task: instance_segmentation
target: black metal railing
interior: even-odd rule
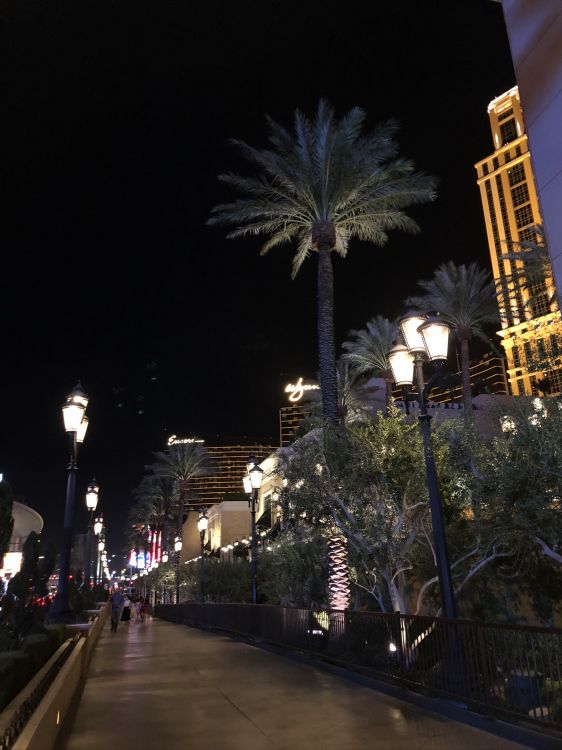
[[[41,679],[14,713],[8,725],[0,736],[0,750],[11,750],[29,720],[73,651],[82,634],[78,633],[70,640],[65,648],[45,673]]]
[[[562,630],[418,616],[357,611],[332,611],[259,605],[186,603],[178,605],[158,605],[154,613],[160,618],[194,627],[213,629],[319,655],[343,666],[361,670],[424,693],[456,699],[479,711],[508,719],[517,719],[555,730],[562,730]]]

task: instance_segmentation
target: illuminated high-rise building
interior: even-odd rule
[[[525,276],[525,258],[528,254],[523,243],[541,243],[535,228],[542,223],[518,88],[514,87],[489,103],[488,111],[495,150],[493,154],[475,164],[482,203],[501,320],[500,336],[506,353],[508,378],[513,395],[529,395],[545,390],[551,394],[562,394],[562,368],[558,363],[560,353],[560,314],[555,301],[552,277],[548,271],[540,281],[534,277],[532,286]]]

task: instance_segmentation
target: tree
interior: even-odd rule
[[[138,532],[144,530],[149,530],[157,535],[160,539],[165,549],[169,550],[170,531],[174,526],[174,509],[177,508],[179,495],[177,483],[173,478],[157,474],[145,474],[135,493],[136,502],[132,507],[129,514],[129,531],[128,540],[133,547],[138,547]]]
[[[457,265],[452,261],[440,265],[431,280],[419,280],[418,284],[426,293],[421,296],[414,296],[407,300],[408,305],[423,312],[436,312],[451,325],[453,331],[460,342],[461,354],[462,396],[466,415],[470,415],[472,407],[469,346],[474,334],[486,342],[490,341],[483,328],[487,325],[499,322],[499,316],[494,283],[491,279],[489,273],[479,268],[476,263]]]
[[[167,450],[154,453],[155,462],[147,467],[148,471],[161,480],[171,480],[176,488],[174,496],[176,500],[172,510],[179,530],[183,521],[183,484],[194,478],[212,475],[216,470],[213,461],[203,446],[196,443],[181,443],[170,446]]]
[[[523,559],[536,552],[557,566],[562,565],[562,417],[561,402],[553,399],[525,398],[514,399],[513,406],[502,415],[503,433],[493,440],[493,449],[482,469],[482,479],[485,501],[490,504],[502,532]]]
[[[14,523],[12,512],[13,500],[11,488],[7,482],[3,481],[0,484],[0,566],[2,568],[3,558],[8,549]]]
[[[338,532],[347,540],[352,577],[358,588],[371,594],[381,610],[408,613],[438,613],[436,559],[432,536],[421,439],[417,425],[411,423],[394,408],[387,418],[378,413],[374,419],[342,428],[335,432],[317,429],[297,442],[283,454],[280,470],[287,482],[282,491],[282,501],[288,503],[297,518],[305,516],[307,523],[317,524],[330,539]],[[452,573],[456,596],[460,595],[465,586],[488,565],[511,554],[509,548],[498,539],[497,529],[484,509],[474,514],[473,507],[478,504],[474,496],[478,484],[467,441],[459,439],[459,432],[470,429],[455,422],[454,427],[444,425],[434,432],[436,460],[444,502]]]
[[[394,344],[398,333],[397,324],[379,315],[367,322],[364,329],[349,331],[352,340],[344,342],[342,346],[346,353],[343,355],[343,359],[349,362],[353,369],[360,375],[371,377],[381,377],[385,380],[387,412],[392,401],[392,376],[388,363],[387,355]]]
[[[208,224],[235,225],[228,237],[267,236],[261,254],[287,242],[297,245],[292,265],[293,278],[312,251],[318,256],[318,279],[317,284],[319,365],[324,419],[334,426],[338,421],[336,363],[334,334],[334,305],[332,251],[346,257],[350,240],[354,238],[380,246],[386,245],[389,230],[417,231],[417,224],[403,211],[407,206],[434,199],[435,182],[431,177],[415,172],[412,162],[399,157],[395,139],[397,124],[389,121],[370,132],[364,132],[366,112],[356,107],[339,121],[326,100],[320,100],[313,122],[297,110],[294,119],[294,133],[268,118],[270,149],[257,149],[241,141],[233,141],[244,157],[254,164],[260,173],[247,178],[233,173],[219,175],[221,180],[245,195],[234,202],[215,206]]]

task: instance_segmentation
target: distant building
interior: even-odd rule
[[[211,475],[193,478],[187,482],[187,502],[190,509],[206,508],[209,519],[208,533],[207,538],[211,541],[207,548],[215,550],[235,540],[238,534],[242,537],[249,534],[249,526],[250,518],[247,499],[244,493],[243,479],[247,474],[246,464],[250,455],[254,456],[259,463],[278,448],[276,446],[256,444],[208,445],[199,440],[213,461],[215,473]],[[188,560],[199,554],[199,533],[197,529],[197,512],[189,512],[182,529],[183,545],[181,555],[182,562]]]
[[[296,439],[298,431],[304,421],[311,413],[310,409],[304,404],[300,403],[284,406],[279,409],[280,446],[285,447],[291,444]]]
[[[551,395],[562,393],[562,369],[554,364],[559,349],[560,315],[554,296],[554,283],[550,274],[529,289],[525,282],[523,260],[504,257],[522,254],[520,242],[536,242],[538,238],[534,228],[542,222],[518,88],[514,87],[490,102],[488,111],[495,151],[475,165],[483,209],[502,327],[499,333],[506,353],[508,378],[513,395],[530,395],[538,391],[542,382],[548,380]]]
[[[485,393],[499,395],[509,395],[509,389],[505,362],[503,358],[493,356],[489,354],[470,366],[470,382],[474,393]],[[451,386],[447,388],[441,387],[436,387],[432,389],[430,396],[431,401],[435,403],[462,402],[462,395],[461,372],[459,371],[451,379]]]

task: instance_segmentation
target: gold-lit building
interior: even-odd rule
[[[525,283],[524,262],[512,256],[524,257],[525,253],[520,243],[541,241],[534,228],[542,223],[518,88],[514,87],[489,103],[488,111],[495,150],[492,154],[475,165],[484,214],[502,327],[499,332],[506,354],[508,379],[513,395],[530,395],[544,389],[547,382],[550,395],[562,393],[562,368],[555,364],[559,351],[560,329],[560,313],[554,300],[553,278],[548,274],[533,286]]]
[[[286,447],[292,444],[296,438],[298,430],[306,417],[310,416],[311,412],[309,408],[306,408],[304,404],[300,403],[296,403],[288,406],[281,407],[279,411],[280,447]]]
[[[487,354],[479,361],[470,365],[470,381],[473,391],[502,396],[509,394],[506,368],[504,359]],[[430,394],[430,400],[434,403],[447,403],[462,402],[462,396],[461,371],[455,374],[454,384],[449,387],[434,387]]]

